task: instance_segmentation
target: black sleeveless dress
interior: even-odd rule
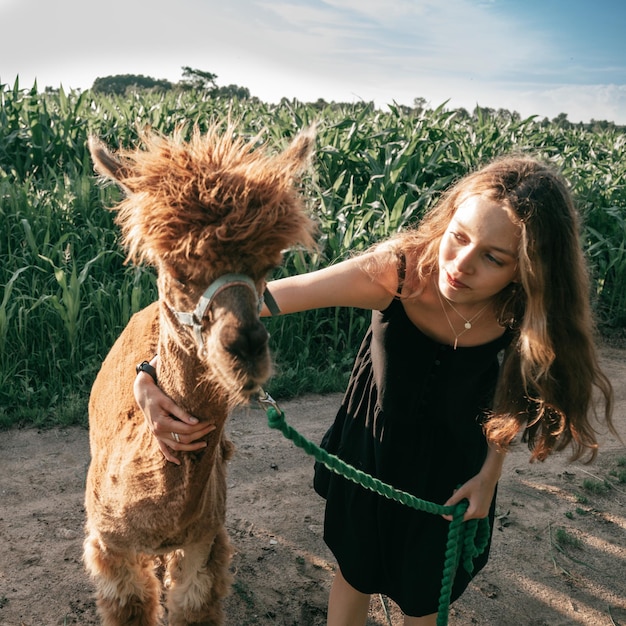
[[[409,319],[400,300],[394,299],[386,311],[373,311],[371,324],[357,356],[347,391],[334,423],[323,438],[322,447],[354,466],[397,488],[437,504],[445,503],[455,488],[480,472],[488,447],[481,426],[482,417],[491,404],[499,367],[498,354],[511,339],[508,332],[498,339],[480,346],[453,348],[433,340],[420,331]],[[382,593],[394,600],[407,615],[418,617],[437,612],[449,522],[439,516],[415,510],[378,495],[316,464],[314,485],[317,492],[326,499],[324,539],[336,558],[344,578],[355,588],[364,593]],[[472,578],[459,566],[452,592],[452,602],[459,597]],[[474,561],[474,575],[487,563],[488,548]],[[495,496],[489,513],[492,528],[495,505]]]

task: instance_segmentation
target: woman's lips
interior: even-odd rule
[[[450,286],[456,289],[464,289],[469,287],[467,285],[451,276],[447,271],[446,274],[447,282],[448,282]]]

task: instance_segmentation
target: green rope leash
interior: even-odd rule
[[[286,438],[334,472],[380,495],[399,502],[412,508],[437,515],[453,515],[448,532],[437,619],[437,626],[447,626],[450,601],[455,575],[460,562],[470,575],[473,568],[473,559],[485,550],[489,536],[489,519],[463,521],[463,517],[468,505],[466,500],[453,506],[444,506],[420,499],[406,492],[397,489],[355,468],[311,442],[286,423],[284,414],[275,401],[265,391],[260,390],[257,400],[265,410],[270,427],[281,431]]]

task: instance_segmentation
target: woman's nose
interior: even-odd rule
[[[468,274],[472,273],[474,265],[474,259],[473,252],[470,247],[471,246],[466,246],[463,250],[458,253],[455,259],[454,263],[456,268],[459,273]]]

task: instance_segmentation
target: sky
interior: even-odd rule
[[[626,125],[626,0],[172,0],[106,0],[0,0],[0,82],[13,86],[17,76],[21,88],[63,86],[64,90],[90,88],[96,78],[118,74],[138,74],[178,82],[185,66],[216,74],[218,86],[234,84],[248,88],[251,94],[267,102],[278,102],[282,97],[304,101],[373,101],[381,108],[394,103],[412,105],[415,98],[423,98],[429,107],[465,108],[470,112],[478,106],[552,118],[564,112],[571,122],[606,120]]]

